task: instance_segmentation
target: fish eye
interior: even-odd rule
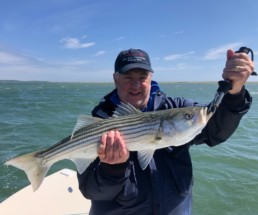
[[[185,117],[185,119],[189,120],[193,118],[193,114],[187,113],[186,113],[184,117]]]

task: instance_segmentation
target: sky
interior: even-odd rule
[[[190,81],[194,82],[205,81],[216,81],[221,80],[221,76],[226,60],[226,51],[230,48],[236,51],[242,46],[250,47],[258,56],[258,0],[252,0],[123,0],[0,0],[0,80],[41,81],[64,82],[113,82],[114,62],[120,51],[131,48],[139,48],[144,50],[149,54],[154,72],[153,79],[161,82]],[[257,81],[258,77],[250,77],[249,81]]]

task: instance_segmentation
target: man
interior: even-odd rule
[[[253,63],[246,54],[240,53],[234,53],[233,50],[228,50],[226,66],[223,72],[223,78],[232,81],[232,89],[223,99],[221,104],[202,132],[186,145],[161,149],[155,151],[153,158],[146,169],[142,170],[137,159],[137,152],[129,152],[124,141],[122,136],[119,131],[112,131],[102,136],[98,150],[98,157],[87,169],[82,175],[78,174],[79,186],[82,193],[86,198],[91,199],[92,203],[90,214],[95,215],[113,215],[130,214],[134,215],[139,214],[143,215],[158,214],[165,215],[169,214],[174,215],[187,215],[191,214],[192,206],[192,187],[193,177],[191,160],[189,150],[191,145],[204,143],[210,146],[214,146],[223,142],[231,136],[237,127],[242,116],[249,110],[252,100],[244,85],[253,70]],[[143,111],[151,111],[172,108],[180,108],[188,106],[194,106],[198,104],[190,99],[179,98],[172,99],[159,90],[158,84],[152,80],[152,75],[153,71],[148,54],[142,50],[138,49],[131,49],[120,52],[115,62],[115,71],[113,75],[116,89],[104,97],[98,106],[96,106],[92,112],[92,116],[106,118],[112,115],[115,109],[120,102],[129,103]]]

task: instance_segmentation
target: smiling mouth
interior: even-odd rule
[[[130,92],[130,95],[135,96],[137,96],[141,94],[140,92],[136,93],[134,93]]]

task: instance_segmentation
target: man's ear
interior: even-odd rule
[[[115,85],[117,81],[117,73],[115,71],[113,74],[113,78]]]

